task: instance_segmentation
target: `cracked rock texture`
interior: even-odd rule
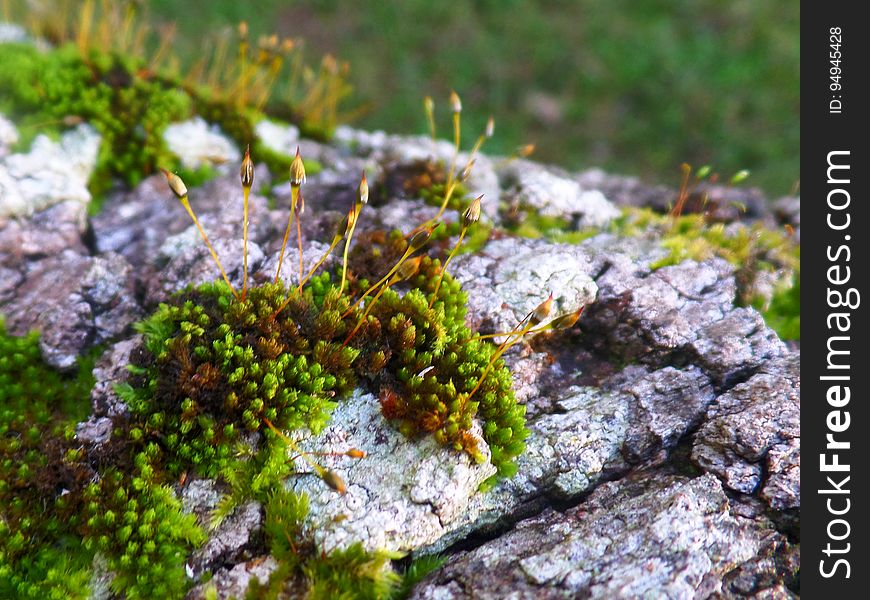
[[[730,515],[728,499],[717,479],[711,475],[691,479],[653,474],[638,480],[627,479],[601,485],[582,505],[560,512],[549,508],[536,517],[517,523],[511,531],[470,551],[459,553],[444,567],[426,579],[411,593],[413,599],[488,598],[627,598],[650,597],[685,598],[708,597],[721,590],[721,578],[740,565],[753,559],[775,534],[760,523]]]
[[[465,255],[456,260],[454,275],[469,295],[469,325],[487,333],[510,331],[522,319],[552,293],[554,298],[554,306],[548,318],[541,321],[542,326],[560,316],[574,312],[593,301],[598,287],[592,278],[592,266],[588,259],[571,246],[548,244],[532,240],[503,239],[488,243],[480,253]]]
[[[483,493],[478,488],[495,468],[438,446],[431,438],[407,440],[383,418],[371,389],[340,400],[327,427],[320,435],[298,434],[301,448],[325,453],[364,449],[367,457],[324,456],[322,462],[346,482],[347,494],[340,497],[302,464],[286,486],[309,495],[311,510],[307,526],[320,550],[353,544],[415,554],[444,552],[448,562],[415,588],[413,598],[794,598],[799,560],[800,456],[800,355],[782,343],[754,309],[735,307],[735,269],[723,260],[689,261],[652,271],[648,266],[668,253],[652,234],[623,239],[605,231],[574,245],[516,238],[497,228],[511,205],[564,219],[574,228],[604,225],[625,205],[665,207],[675,192],[596,170],[573,174],[528,161],[506,162],[481,155],[467,184],[471,194],[484,193],[486,217],[497,229],[478,252],[457,256],[450,269],[468,294],[468,325],[482,333],[506,332],[552,293],[551,319],[585,308],[579,323],[571,330],[536,336],[504,354],[531,433],[516,476]],[[89,446],[103,445],[128,409],[113,391],[142,342],[130,327],[175,291],[219,276],[198,232],[159,175],[130,190],[110,192],[99,215],[86,215],[88,152],[100,142],[83,127],[69,132],[65,142],[39,142],[26,154],[11,154],[15,128],[0,118],[0,297],[0,312],[13,335],[37,329],[48,362],[66,370],[93,345],[105,345],[94,369],[93,415],[76,429],[77,439]],[[355,196],[361,169],[369,173],[373,199],[359,221],[360,232],[379,226],[407,229],[438,213],[419,198],[398,197],[389,190],[390,172],[418,161],[451,161],[450,142],[339,128],[332,146],[300,138],[297,129],[263,121],[256,129],[270,148],[319,160],[324,169],[306,181],[302,248],[305,271],[320,257]],[[265,582],[278,563],[264,554],[262,507],[248,502],[228,517],[186,563],[196,578],[209,575],[219,598],[242,597],[252,577]],[[191,202],[234,284],[241,285],[241,192],[236,168],[190,191]],[[251,282],[271,280],[289,213],[289,188],[274,186],[266,167],[258,165],[251,199],[249,261]],[[193,476],[175,491],[205,525],[225,488]],[[756,219],[799,226],[799,199],[786,198],[771,206],[749,202]],[[196,124],[181,153],[202,159],[213,131]],[[295,226],[280,275],[289,284],[299,281]],[[102,598],[111,596],[104,563],[94,580]],[[204,598],[208,585],[198,585],[188,597]],[[734,219],[722,201],[721,219]],[[457,211],[447,210],[442,220],[456,220]],[[16,196],[4,193],[11,180]]]
[[[779,510],[799,507],[800,491],[799,467],[800,411],[800,382],[799,361],[794,357],[767,364],[759,373],[720,396],[708,409],[705,421],[696,434],[691,458],[703,469],[717,475],[729,489],[750,495],[760,489],[762,498],[773,508]]]

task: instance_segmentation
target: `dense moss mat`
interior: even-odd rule
[[[113,177],[119,178],[132,185],[156,170],[157,165],[175,166],[176,160],[167,150],[162,135],[168,123],[185,119],[193,115],[191,97],[180,88],[169,85],[145,69],[144,61],[92,51],[84,58],[75,46],[67,45],[49,52],[42,52],[30,45],[0,44],[0,87],[8,92],[0,103],[0,110],[12,115],[19,124],[25,145],[36,133],[57,132],[67,125],[84,121],[92,125],[102,137],[97,169],[91,180],[98,191],[109,186]]]
[[[70,495],[81,483],[81,473],[71,466],[76,460],[73,440],[75,423],[90,412],[89,394],[94,381],[91,374],[93,355],[80,361],[78,372],[72,375],[61,374],[43,362],[36,333],[21,338],[8,335],[0,318],[0,598],[85,598],[90,561],[76,532],[81,518]]]
[[[174,296],[138,326],[144,343],[131,359],[129,382],[116,388],[128,404],[130,415],[113,419],[112,437],[98,446],[84,447],[74,439],[74,424],[88,414],[89,364],[76,379],[67,381],[40,363],[37,338],[0,337],[0,459],[0,499],[3,509],[0,555],[0,592],[10,597],[87,597],[96,552],[113,574],[112,589],[128,598],[181,597],[191,583],[185,572],[185,560],[207,537],[193,515],[183,513],[174,486],[192,475],[216,478],[230,488],[213,514],[213,527],[242,503],[255,498],[265,506],[269,551],[279,560],[279,569],[265,587],[252,592],[267,597],[294,590],[314,598],[388,598],[403,593],[426,565],[409,568],[403,577],[391,567],[396,554],[364,551],[360,545],[322,555],[300,528],[308,508],[305,497],[287,493],[282,485],[293,469],[286,452],[293,443],[278,430],[323,429],[337,403],[359,385],[377,393],[383,414],[410,438],[432,434],[439,443],[482,460],[476,437],[470,434],[473,417],[479,418],[499,477],[512,476],[525,440],[524,407],[515,403],[510,374],[500,359],[488,368],[496,346],[477,339],[464,323],[466,296],[448,273],[435,293],[441,271],[439,261],[423,255],[407,278],[361,306],[352,305],[376,275],[387,271],[406,250],[408,243],[399,232],[362,234],[350,258],[348,283],[342,292],[330,272],[311,278],[302,291],[271,283],[252,288],[239,300],[223,282],[192,287]],[[340,492],[344,484],[334,473],[314,467],[323,482]]]

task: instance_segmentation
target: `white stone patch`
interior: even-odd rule
[[[479,437],[478,446],[486,460],[478,465],[466,454],[442,447],[430,435],[414,440],[405,437],[382,416],[378,400],[372,394],[356,391],[349,399],[340,401],[327,428],[317,437],[310,440],[298,435],[300,450],[342,453],[353,447],[368,453],[361,459],[339,456],[315,456],[323,467],[334,471],[346,482],[347,492],[343,497],[314,475],[297,475],[288,480],[289,489],[309,495],[311,511],[306,524],[321,550],[346,547],[358,541],[362,542],[367,550],[408,551],[431,544],[457,526],[469,503],[483,481],[495,473],[496,469],[489,461],[490,453],[477,424],[472,431]],[[296,467],[299,472],[310,472],[312,468],[301,459],[296,459]]]
[[[578,227],[601,227],[620,215],[620,211],[599,190],[583,188],[578,182],[567,177],[562,177],[531,161],[517,160],[509,163],[499,171],[499,176],[512,187],[507,193],[520,207],[534,209],[539,215],[575,219]]]
[[[285,124],[267,119],[263,119],[255,125],[255,133],[263,144],[268,148],[276,152],[289,156],[294,156],[297,148],[300,142],[300,132],[297,126]]]
[[[71,130],[65,132],[57,142],[41,134],[34,140],[30,152],[13,154],[0,158],[0,217],[27,216],[63,201],[70,200],[86,204],[92,199],[86,185],[95,167],[101,138],[90,125],[82,124]]]
[[[221,132],[218,126],[209,124],[203,119],[197,116],[189,120],[169,125],[164,132],[163,136],[169,150],[178,156],[184,168],[195,170],[204,166],[216,167],[219,171],[228,170],[230,166],[236,166],[241,160],[241,155],[239,150],[231,139]]]

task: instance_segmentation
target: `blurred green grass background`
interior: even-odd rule
[[[468,144],[479,134],[490,114],[496,118],[496,134],[486,151],[506,154],[525,143],[536,143],[535,159],[577,169],[599,166],[619,173],[640,175],[653,182],[677,183],[680,163],[711,164],[725,176],[745,168],[753,172],[748,184],[760,187],[773,197],[795,191],[799,178],[799,117],[800,3],[698,0],[653,1],[533,0],[385,0],[376,2],[260,0],[254,3],[231,0],[147,0],[154,19],[178,22],[176,48],[183,59],[194,61],[208,32],[247,20],[253,34],[272,33],[303,38],[309,62],[328,52],[350,63],[356,102],[367,110],[353,125],[396,133],[425,133],[422,97],[433,95],[443,137],[449,137],[447,95],[455,88],[463,100],[463,136]]]

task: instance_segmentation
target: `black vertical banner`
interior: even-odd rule
[[[870,308],[870,289],[867,285],[870,242],[868,135],[870,130],[866,113],[870,108],[866,82],[870,71],[870,31],[860,2],[835,1],[803,4],[801,32],[801,102],[802,298],[802,392],[801,413],[802,461],[801,506],[801,596],[808,598],[867,598],[868,550],[870,546],[868,491],[870,484],[870,412],[867,400],[870,383],[868,358],[867,312]]]

